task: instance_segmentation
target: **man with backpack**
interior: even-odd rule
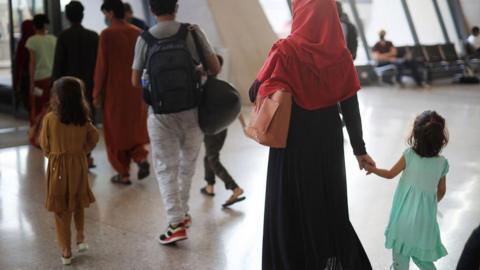
[[[203,139],[203,134],[198,125],[198,116],[197,108],[200,101],[202,76],[219,74],[220,66],[217,57],[204,34],[199,27],[180,23],[175,20],[178,7],[177,0],[150,0],[150,7],[157,19],[158,23],[143,33],[137,41],[134,60],[132,67],[132,83],[136,86],[142,85],[144,89],[144,99],[149,106],[148,127],[155,171],[167,216],[168,228],[157,240],[162,244],[168,244],[187,239],[187,229],[191,223],[188,202],[192,178],[194,174],[196,162]],[[203,69],[199,62],[203,58],[208,70]]]
[[[357,51],[358,45],[358,33],[356,28],[354,24],[350,22],[350,20],[347,14],[343,12],[343,8],[341,2],[338,1],[336,2],[337,6],[337,11],[340,18],[340,20],[344,37],[347,47],[348,48],[352,55],[353,60],[357,59],[356,58]]]

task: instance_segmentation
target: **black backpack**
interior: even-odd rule
[[[347,27],[347,41],[346,39],[347,46],[351,53],[354,60],[356,59],[357,50],[358,46],[358,35],[356,27],[350,22],[345,22]]]
[[[147,56],[147,72],[149,76],[149,86],[144,91],[144,98],[146,103],[152,107],[155,114],[161,114],[174,113],[194,108],[199,105],[201,96],[201,76],[196,68],[196,64],[187,46],[186,41],[190,26],[187,24],[182,24],[178,32],[173,36],[166,38],[158,39],[153,36],[148,30],[143,32],[141,36],[148,45]]]

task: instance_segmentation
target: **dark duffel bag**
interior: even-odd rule
[[[240,96],[238,92],[231,84],[213,77],[209,77],[203,88],[203,92],[201,102],[198,110],[199,114],[199,124],[202,131],[208,135],[214,135],[226,129],[240,114],[241,106]]]

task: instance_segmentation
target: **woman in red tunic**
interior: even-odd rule
[[[103,3],[102,10],[107,18],[112,24],[100,34],[97,60],[94,81],[95,85],[93,90],[94,104],[103,106],[103,116],[104,134],[108,157],[111,164],[118,174],[112,177],[111,182],[125,184],[131,184],[129,173],[131,160],[139,165],[138,178],[143,179],[149,175],[149,165],[147,161],[148,152],[146,147],[149,142],[146,123],[147,109],[143,99],[141,89],[133,87],[130,80],[131,76],[131,68],[133,60],[135,43],[141,32],[138,28],[126,22],[124,18],[124,11],[122,2],[118,0],[110,0]]]

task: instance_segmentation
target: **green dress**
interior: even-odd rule
[[[398,185],[394,198],[389,222],[385,234],[386,238],[385,247],[405,256],[414,257],[422,261],[435,261],[448,254],[441,241],[439,227],[437,221],[437,188],[440,178],[447,174],[449,168],[448,161],[442,156],[426,158],[420,156],[412,149],[410,148],[404,151],[404,157],[406,165]]]

